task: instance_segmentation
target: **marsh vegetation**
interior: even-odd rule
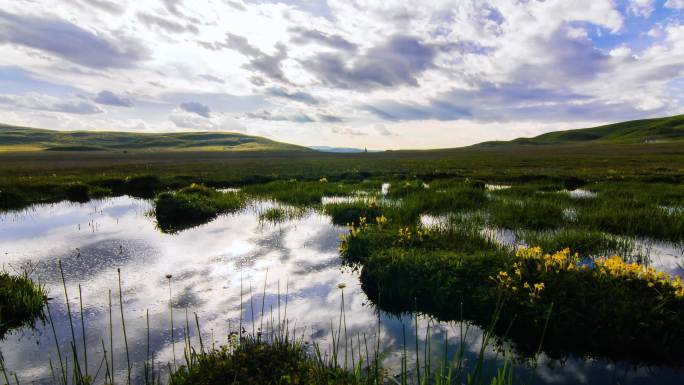
[[[564,365],[569,362],[597,384],[614,374],[607,367],[624,368],[627,379],[658,375],[661,383],[676,383],[681,377],[684,303],[680,278],[684,237],[684,195],[681,148],[662,146],[657,149],[629,149],[590,156],[579,147],[551,150],[541,148],[534,158],[509,148],[489,149],[490,153],[447,152],[367,154],[353,156],[306,154],[293,155],[286,167],[276,155],[214,156],[217,163],[187,162],[183,153],[164,158],[150,153],[145,164],[126,164],[106,160],[106,154],[81,155],[106,164],[99,173],[66,164],[26,164],[19,172],[8,169],[19,156],[0,166],[0,202],[4,210],[0,236],[6,248],[5,262],[14,264],[37,260],[37,282],[44,282],[52,314],[46,325],[36,322],[36,337],[45,349],[35,350],[20,333],[31,333],[32,328],[15,329],[1,345],[7,372],[48,384],[50,376],[37,368],[57,367],[57,349],[65,356],[79,349],[69,368],[80,358],[83,379],[109,364],[109,379],[127,382],[129,367],[136,382],[212,383],[227,376],[265,382],[288,378],[291,383],[373,383],[395,380],[400,383],[464,383],[479,370],[478,381],[489,383],[493,377],[527,383],[545,383],[542,369],[573,382]],[[122,315],[110,323],[107,290],[117,293],[118,282],[112,280],[116,268],[123,268],[124,296],[112,300]],[[185,369],[169,370],[173,341],[183,341]],[[290,299],[290,317],[273,316],[282,297]],[[476,331],[476,340],[457,337],[461,327]],[[174,292],[169,302],[166,273],[173,275]],[[340,304],[340,281],[347,287],[347,302]],[[169,330],[169,305],[179,324]],[[208,324],[191,327],[194,312]],[[63,262],[65,279],[56,274],[58,258]],[[346,361],[332,351],[346,346]],[[285,317],[301,326],[278,326]],[[581,163],[582,167],[566,168],[568,158]],[[190,308],[190,323],[183,322],[183,310]],[[124,321],[130,332],[125,348],[123,332]],[[75,304],[84,299],[83,320]],[[95,382],[107,379],[103,368]],[[283,338],[282,330],[296,330]],[[90,362],[82,362],[87,349]],[[262,295],[255,289],[264,282]]]

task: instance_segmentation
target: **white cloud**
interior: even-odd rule
[[[666,8],[677,9],[684,9],[684,0],[667,0],[664,5]]]
[[[46,95],[34,93],[20,96],[10,95],[0,95],[0,103],[22,109],[27,109],[67,113],[72,114],[86,115],[97,114],[104,112],[101,108],[87,100],[81,100],[73,98],[69,99],[61,99]]]
[[[181,130],[239,130],[303,144],[380,148],[456,146],[483,139],[507,138],[544,127],[564,127],[673,113],[682,110],[681,82],[684,59],[684,33],[674,17],[660,18],[653,0],[631,1],[624,7],[611,0],[558,0],[515,2],[507,0],[466,0],[455,2],[427,0],[418,8],[404,1],[332,1],[285,4],[277,1],[237,2],[118,2],[105,1],[39,2],[8,2],[0,15],[0,29],[11,32],[0,37],[0,78],[3,82],[0,110],[13,111],[12,119],[52,128],[70,127],[158,131]],[[37,27],[29,37],[14,34],[18,22]],[[648,36],[646,46],[630,33],[635,16],[639,18],[639,34]],[[46,26],[57,26],[66,40],[44,33]],[[665,13],[682,7],[682,0],[667,0]]]
[[[655,9],[655,0],[629,0],[628,11],[633,14],[642,17],[648,18]]]

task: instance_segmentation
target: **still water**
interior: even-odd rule
[[[62,263],[77,334],[77,344],[80,344],[79,283],[82,291],[90,372],[95,373],[103,360],[102,340],[109,350],[109,315],[108,296],[111,289],[113,312],[114,363],[118,377],[124,378],[126,357],[119,310],[117,268],[121,272],[124,313],[133,374],[141,375],[147,347],[146,313],[149,312],[151,345],[157,364],[173,361],[169,315],[169,282],[166,277],[170,273],[175,323],[176,357],[181,361],[186,310],[191,320],[191,340],[197,344],[194,313],[198,315],[205,345],[226,343],[229,330],[236,331],[242,309],[245,329],[251,331],[253,302],[255,329],[262,323],[262,299],[264,311],[263,319],[277,318],[287,298],[287,317],[301,335],[317,341],[324,347],[330,342],[331,322],[336,324],[340,313],[342,292],[338,285],[343,284],[348,335],[364,335],[374,342],[379,329],[380,350],[386,353],[385,365],[391,369],[399,368],[403,346],[402,323],[411,344],[416,333],[411,314],[400,318],[375,310],[361,289],[357,273],[342,266],[337,251],[339,236],[346,232],[343,227],[333,225],[328,217],[311,211],[300,218],[277,224],[260,222],[257,213],[272,204],[263,202],[232,215],[224,215],[207,224],[175,234],[164,234],[156,228],[154,219],[149,216],[150,202],[127,196],[81,204],[64,202],[50,205],[37,205],[23,211],[0,214],[0,266],[8,271],[31,270],[33,279],[45,283],[50,297],[50,306],[62,354],[68,355],[70,332],[63,287],[58,262]],[[515,373],[527,384],[652,384],[682,384],[684,379],[681,372],[666,368],[634,368],[626,364],[597,359],[572,358],[562,362],[553,362],[541,355],[536,367],[520,366]],[[0,348],[9,372],[16,372],[22,383],[51,383],[49,362],[57,363],[57,351],[51,328],[38,322],[37,328],[14,331],[0,342]],[[420,346],[424,346],[425,332],[429,321],[433,349],[441,350],[446,336],[449,352],[455,352],[461,342],[459,324],[438,323],[425,317],[420,320],[418,328]],[[468,357],[473,361],[480,347],[482,331],[471,326],[466,338]],[[494,365],[500,358],[491,350],[486,357]]]

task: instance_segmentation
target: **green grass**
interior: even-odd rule
[[[202,185],[193,185],[174,192],[163,192],[154,199],[154,212],[158,226],[162,231],[172,233],[202,224],[210,221],[220,214],[234,212],[243,208],[246,203],[246,197],[240,192],[220,192]]]
[[[513,143],[530,144],[556,144],[566,142],[591,142],[614,143],[641,143],[675,141],[684,141],[684,115],[671,116],[671,117],[630,121],[597,127],[553,132],[545,134],[532,138],[522,138],[514,140]]]
[[[360,200],[359,201],[338,203],[332,203],[324,205],[324,210],[325,214],[330,215],[334,224],[345,226],[353,223],[358,225],[361,217],[366,218],[367,223],[375,223],[377,218],[383,215],[384,207],[380,205],[374,200],[370,201]]]
[[[355,378],[353,373],[331,365],[326,365],[318,362],[312,354],[302,342],[280,339],[267,343],[256,338],[246,337],[234,348],[224,347],[207,354],[195,354],[191,363],[174,372],[169,381],[170,385],[215,385],[229,383],[250,385],[265,384],[295,384],[308,385],[378,383],[382,382],[368,379]]]
[[[545,200],[532,198],[508,200],[498,200],[493,203],[490,211],[491,217],[490,219],[493,226],[509,229],[523,229],[541,230],[557,228],[566,223],[563,207],[556,202],[550,202]]]
[[[0,272],[0,339],[2,339],[7,332],[12,329],[33,324],[36,319],[43,319],[43,313],[42,309],[46,299],[46,293],[43,286],[34,282],[25,275],[21,276],[11,275],[5,272]]]
[[[260,137],[236,133],[218,132],[155,133],[140,133],[97,131],[56,131],[4,125],[0,125],[0,141],[3,151],[10,151],[13,147],[62,152],[97,151],[148,151],[171,150],[181,151],[194,150],[223,151],[271,151],[275,150],[304,151],[313,151],[306,148],[279,142]]]
[[[641,261],[645,258],[638,253],[635,241],[629,238],[606,234],[600,231],[569,227],[547,232],[523,231],[516,234],[516,238],[528,245],[538,246],[545,250],[561,250],[567,247],[573,253],[578,253],[583,256],[588,257],[604,257],[614,255],[619,255],[627,259]]]
[[[259,212],[258,213],[258,217],[261,222],[268,222],[274,224],[278,224],[283,223],[289,220],[294,220],[300,218],[307,212],[306,208],[299,207],[283,206],[275,206],[277,207],[272,207]]]
[[[288,180],[281,180],[263,184],[257,184],[245,186],[242,191],[252,196],[273,199],[281,203],[293,205],[304,205],[308,206],[321,204],[322,198],[328,196],[347,195],[352,193],[357,187],[355,184],[346,185],[317,180],[315,181],[305,181],[294,179]]]

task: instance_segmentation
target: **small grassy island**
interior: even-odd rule
[[[5,272],[0,272],[0,340],[9,330],[25,326],[30,325],[38,318],[42,318],[43,314],[42,309],[46,299],[46,294],[43,286],[34,282],[25,275],[21,276],[12,275]]]

